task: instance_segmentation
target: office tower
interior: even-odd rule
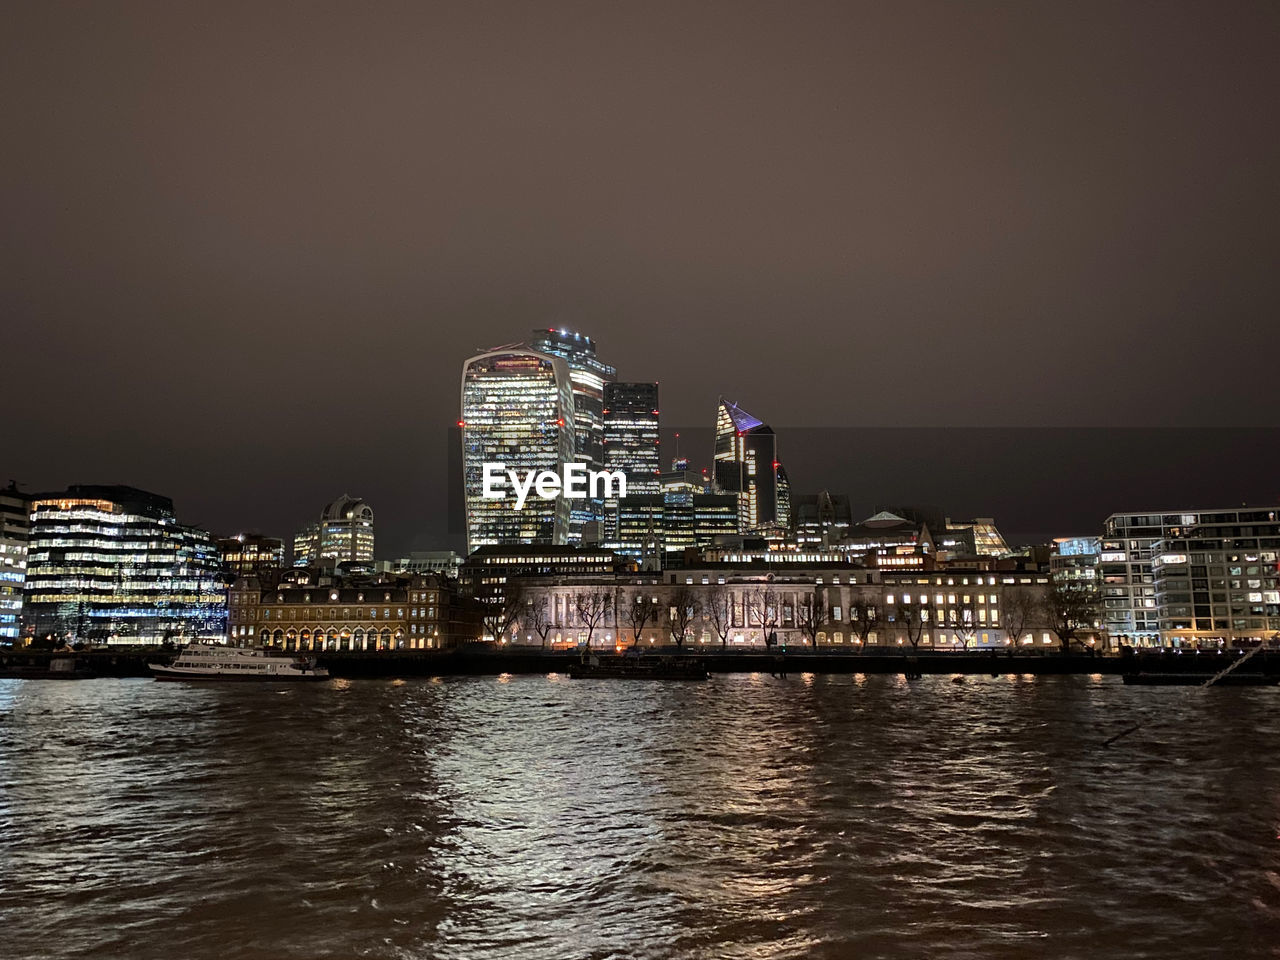
[[[292,567],[306,567],[318,562],[320,554],[320,525],[317,521],[308,524],[295,534],[293,539],[292,562]]]
[[[8,488],[0,492],[0,643],[13,642],[21,636],[23,593],[26,575],[29,528],[30,498],[17,490],[16,485],[11,482]]]
[[[534,351],[523,345],[512,345],[481,354],[464,361],[461,382],[461,431],[463,451],[463,473],[468,553],[487,545],[530,543],[567,544],[570,524],[570,501],[563,497],[545,499],[532,494],[518,511],[509,487],[503,499],[483,498],[485,463],[519,471],[560,471],[564,463],[578,459],[574,429],[575,403],[570,369],[566,359]]]
[[[629,496],[659,494],[658,476],[660,468],[658,387],[656,383],[614,383],[605,383],[603,460],[604,470],[621,472],[626,477],[626,489]],[[617,539],[617,498],[604,502],[605,540],[609,543]]]
[[[1164,536],[1151,547],[1150,561],[1161,642],[1177,646],[1189,643],[1199,646],[1267,641],[1280,634],[1280,574],[1276,568],[1280,552],[1280,511],[1272,507],[1248,507],[1235,509],[1197,512],[1193,523],[1167,524]]]
[[[36,636],[111,643],[155,643],[166,639],[221,638],[226,628],[226,578],[215,542],[207,532],[177,523],[170,499],[126,486],[77,485],[63,492],[33,496],[24,613]]]
[[[568,365],[574,404],[574,422],[576,459],[586,464],[588,469],[599,470],[603,463],[604,434],[603,419],[605,385],[616,379],[616,368],[597,359],[595,345],[591,338],[569,330],[548,328],[533,330],[529,343],[531,349],[546,355],[561,358]],[[598,498],[588,498],[570,502],[570,518],[567,538],[572,544],[581,542],[586,525],[604,519],[604,501]]]
[[[658,477],[660,470],[658,385],[654,383],[613,382],[605,384],[604,392],[605,402],[603,424],[603,464],[605,470],[622,472],[626,475],[628,495],[659,493]]]
[[[372,509],[362,500],[345,494],[323,508],[319,525],[319,555],[321,559],[332,559],[339,563],[372,563],[374,559],[374,518]]]
[[[721,397],[717,413],[714,473],[715,488],[719,492],[736,494],[739,499],[740,528],[742,532],[760,531],[787,525],[789,518],[789,483],[778,459],[775,435],[771,428],[733,403]]]
[[[284,555],[283,540],[256,534],[240,534],[234,537],[218,539],[217,544],[226,569],[233,577],[257,575],[283,567]]]

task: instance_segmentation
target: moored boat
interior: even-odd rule
[[[156,680],[175,681],[313,681],[330,679],[328,670],[317,666],[313,658],[275,654],[264,650],[193,643],[187,645],[170,664],[148,664]]]

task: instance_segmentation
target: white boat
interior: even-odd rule
[[[193,643],[186,646],[169,665],[149,664],[156,680],[173,681],[303,681],[326,680],[330,677],[327,669],[316,666],[314,658],[291,655],[279,655],[264,650]]]

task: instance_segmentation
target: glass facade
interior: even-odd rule
[[[603,463],[605,470],[622,472],[626,476],[628,496],[650,495],[659,493],[660,454],[658,388],[657,383],[640,383],[617,382],[605,384]],[[605,501],[606,542],[617,541],[617,498]]]
[[[739,523],[742,533],[789,525],[790,490],[786,475],[777,457],[776,437],[771,428],[730,401],[721,398],[717,412],[714,475],[716,492],[737,494],[739,501]]]
[[[589,470],[600,470],[604,461],[604,424],[605,390],[616,377],[616,368],[597,359],[595,345],[590,337],[564,329],[534,330],[529,342],[530,350],[561,359],[567,364],[573,401],[574,448],[577,460],[586,464]],[[573,543],[581,542],[586,525],[603,521],[605,517],[604,501],[598,497],[571,501],[567,541]]]
[[[1152,548],[1150,560],[1161,639],[1166,644],[1216,645],[1263,641],[1280,633],[1280,514],[1275,508],[1246,508],[1235,510],[1198,512],[1195,524],[1178,523]]]
[[[29,529],[29,499],[11,484],[9,488],[0,492],[0,642],[11,642],[19,638],[22,628],[23,593],[26,576]]]
[[[226,596],[227,579],[216,544],[207,532],[177,523],[170,499],[132,488],[116,486],[74,486],[63,493],[33,498],[26,589],[26,618],[35,635],[104,643],[157,643],[166,639],[219,638],[225,635],[227,615]]]
[[[461,427],[468,553],[487,545],[528,543],[567,544],[570,524],[570,501],[560,496],[550,500],[531,496],[518,511],[513,495],[502,499],[484,499],[484,463],[494,463],[519,471],[560,471],[564,463],[577,459],[574,424],[574,397],[569,368],[564,360],[516,346],[476,356],[464,362],[461,387]]]

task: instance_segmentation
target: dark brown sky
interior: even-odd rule
[[[778,426],[1277,425],[1280,6],[1274,3],[628,3],[125,4],[7,4],[0,22],[0,159],[5,473],[38,489],[79,481],[126,481],[175,496],[182,517],[224,529],[254,526],[283,534],[344,489],[373,501],[388,548],[424,543],[441,522],[443,427],[456,419],[458,365],[468,353],[554,322],[591,332],[623,377],[660,380],[667,423],[709,423],[720,392]],[[793,478],[803,488],[827,482],[868,502],[896,500],[871,469],[859,478]]]

